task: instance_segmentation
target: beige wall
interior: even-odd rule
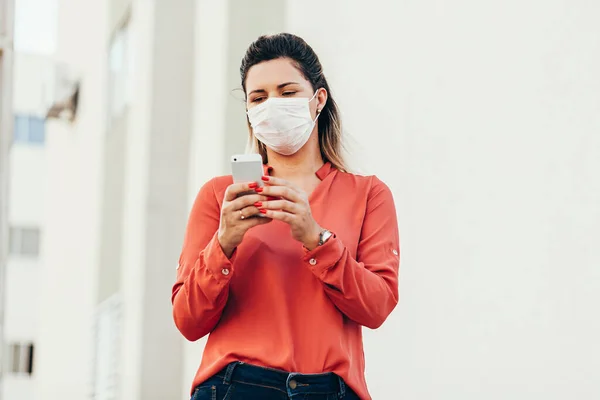
[[[364,145],[363,156],[369,172],[378,174],[394,191],[399,217],[402,247],[399,308],[379,331],[365,331],[368,382],[375,399],[554,399],[599,397],[600,320],[595,317],[600,299],[600,251],[600,181],[594,171],[600,171],[600,99],[599,2],[526,1],[484,2],[474,0],[402,2],[377,2],[376,6],[340,1],[287,1],[289,28],[307,39],[318,51],[339,102],[347,130]]]

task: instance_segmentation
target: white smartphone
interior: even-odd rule
[[[241,154],[231,156],[231,169],[234,183],[245,183],[256,182],[260,188],[264,185],[262,179],[263,173],[263,166],[261,154]],[[239,195],[244,195],[256,192],[248,192],[242,193]]]

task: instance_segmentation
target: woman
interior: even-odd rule
[[[192,399],[370,399],[364,376],[362,325],[374,329],[380,326],[398,303],[399,240],[395,208],[390,190],[378,178],[357,176],[347,172],[341,153],[341,131],[339,114],[316,54],[300,37],[289,34],[261,37],[249,46],[240,68],[242,85],[245,94],[252,147],[261,154],[265,165],[262,188],[255,182],[233,185],[231,176],[214,178],[202,187],[191,212],[172,296],[175,324],[188,340],[194,341],[210,333],[200,367],[194,380]],[[248,190],[253,193],[237,197]]]

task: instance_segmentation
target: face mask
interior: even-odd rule
[[[310,113],[309,102],[313,100],[317,94],[316,91],[312,98],[282,98],[276,97],[270,98],[258,105],[248,110],[247,114],[255,136],[258,140],[277,153],[284,155],[290,155],[296,153],[308,140],[319,115],[313,120]]]

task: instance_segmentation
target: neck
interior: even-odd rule
[[[289,156],[284,156],[267,149],[269,164],[274,170],[274,175],[286,179],[302,178],[303,177],[313,175],[323,166],[324,162],[321,156],[317,137],[316,141],[311,137],[304,147],[294,154]]]

